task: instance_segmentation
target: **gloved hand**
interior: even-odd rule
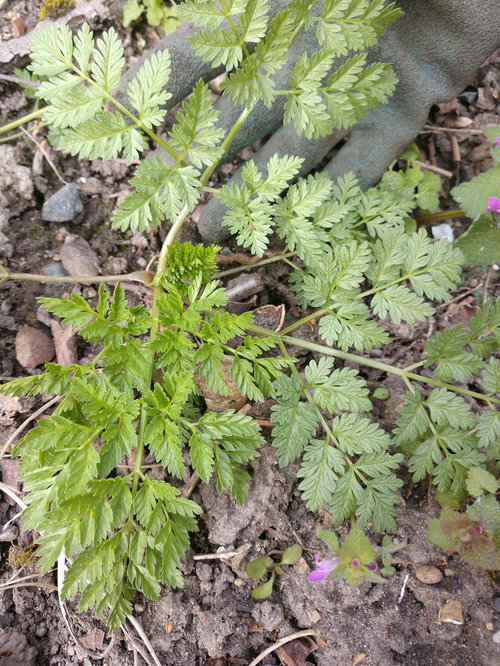
[[[364,188],[378,181],[387,167],[419,132],[425,123],[432,104],[452,100],[473,78],[478,67],[500,44],[500,0],[399,0],[398,4],[406,14],[391,24],[378,44],[369,51],[369,61],[391,62],[399,79],[395,94],[386,105],[375,108],[354,126],[348,140],[325,168],[334,180],[347,171],[355,172]],[[224,157],[227,161],[244,148],[273,131],[273,135],[252,158],[263,172],[268,159],[275,153],[304,157],[300,175],[305,175],[348,133],[344,131],[314,140],[297,135],[293,125],[281,126],[284,98],[280,96],[269,110],[260,102]],[[200,76],[209,81],[224,70],[212,70],[193,53],[187,40],[196,30],[183,24],[176,31],[159,42],[154,50],[169,48],[174,68],[167,88],[172,95],[168,105],[173,106],[186,96]],[[199,230],[206,241],[218,242],[229,234],[221,224],[225,208],[217,199],[211,199],[204,208],[199,221]],[[275,77],[277,89],[287,87],[289,75],[303,50],[310,53],[319,48],[313,29],[301,34],[294,44],[287,65]],[[229,129],[242,111],[222,96],[217,102],[221,124]],[[124,93],[128,81],[149,54],[146,54],[124,77],[119,89]],[[273,17],[287,5],[286,0],[276,0],[270,4]],[[239,181],[239,171],[233,177]]]

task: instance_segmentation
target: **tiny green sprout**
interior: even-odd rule
[[[148,24],[155,27],[161,25],[166,35],[174,31],[179,25],[179,20],[177,7],[175,2],[172,2],[171,6],[167,5],[161,0],[130,0],[124,5],[123,10],[122,22],[124,27],[128,27],[132,23],[140,18],[143,13],[145,13]]]
[[[390,392],[387,388],[379,387],[375,389],[372,395],[372,398],[375,399],[379,400],[384,401],[388,400],[390,396]]]
[[[339,578],[345,578],[351,587],[356,587],[364,580],[369,580],[373,582],[385,582],[384,576],[391,575],[395,571],[392,565],[392,554],[404,547],[404,544],[394,543],[388,535],[384,537],[381,548],[375,550],[359,524],[354,524],[349,533],[341,545],[335,534],[331,531],[319,530],[316,535],[327,544],[336,556],[329,560],[320,560],[317,554],[315,558],[315,568],[308,577],[309,581],[316,582],[327,578],[331,580]],[[382,560],[382,569],[377,563],[378,558]]]
[[[302,555],[302,549],[298,544],[294,544],[283,551],[281,561],[275,562],[270,556],[263,556],[249,562],[246,566],[246,572],[251,579],[258,580],[264,577],[270,570],[270,578],[264,583],[255,588],[251,593],[253,598],[257,600],[262,600],[267,598],[271,595],[274,581],[276,575],[283,575],[283,566],[290,566],[296,564]]]

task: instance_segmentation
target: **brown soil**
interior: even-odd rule
[[[134,612],[164,666],[244,666],[275,641],[301,629],[317,629],[320,637],[291,642],[281,652],[269,654],[261,663],[270,666],[315,664],[325,666],[360,664],[376,666],[402,665],[485,666],[499,662],[500,652],[492,637],[500,627],[500,600],[490,577],[453,556],[448,558],[442,581],[430,586],[415,577],[417,565],[441,563],[444,553],[426,540],[426,525],[440,510],[426,484],[415,488],[406,479],[396,538],[407,543],[396,559],[396,572],[385,585],[364,584],[353,590],[343,581],[312,584],[306,580],[316,551],[324,548],[314,535],[318,525],[329,527],[328,513],[313,514],[305,509],[298,492],[294,466],[281,471],[269,446],[252,465],[254,480],[246,505],[239,507],[226,495],[219,495],[212,484],[196,487],[193,497],[205,510],[183,569],[185,584],[183,591],[164,590],[160,601],[153,604],[136,597]],[[19,273],[60,269],[60,248],[67,234],[77,234],[87,240],[97,255],[102,273],[118,273],[142,269],[162,244],[158,233],[119,233],[109,229],[109,218],[118,197],[127,190],[131,170],[122,162],[80,161],[59,154],[44,143],[60,176],[79,187],[84,209],[71,223],[42,222],[42,202],[62,185],[31,139],[23,137],[13,144],[0,144],[0,153],[10,145],[9,162],[18,179],[0,189],[0,206],[9,210],[10,220],[0,231],[0,261]],[[86,658],[69,633],[59,608],[53,572],[41,580],[34,565],[15,556],[31,539],[23,530],[13,544],[0,543],[0,583],[30,575],[43,586],[21,586],[0,592],[0,666],[18,664],[63,665],[99,663],[120,666],[143,662],[127,638],[117,631],[113,646],[103,661]],[[36,295],[65,296],[69,286],[9,282],[1,287],[0,326],[0,381],[26,374],[16,359],[13,336],[24,325],[34,326],[50,334],[50,329],[37,319]],[[401,357],[418,359],[428,334],[468,317],[486,290],[495,291],[495,276],[476,270],[470,270],[456,303],[440,309],[433,320],[417,327],[398,327],[393,345],[384,350],[384,359],[395,364]],[[451,185],[489,167],[487,146],[479,134],[460,135],[461,164],[455,162],[448,133],[421,134],[422,159],[453,172],[453,179],[443,178],[443,207],[454,207],[448,195]],[[474,102],[473,95],[432,110],[430,122],[437,127],[455,127],[458,118],[471,118],[471,128],[480,128],[487,122],[500,123],[500,103],[492,91],[500,89],[500,59],[499,55],[481,69],[470,91],[484,90]],[[255,557],[299,542],[304,548],[303,558],[278,578],[272,597],[262,603],[250,597],[251,584],[244,572],[244,563]],[[79,614],[73,604],[68,608],[74,631],[92,652],[101,652],[109,642],[104,624],[90,614]],[[12,17],[23,16],[28,30],[33,27],[40,0],[16,0],[0,2],[0,37],[12,39]],[[390,400],[376,403],[376,417],[390,427],[404,386],[376,372],[361,370],[371,387],[382,384],[391,390]],[[0,431],[4,442],[41,402],[32,399],[0,404]],[[265,288],[258,294],[256,305],[285,302],[290,315],[289,293],[282,291],[283,269],[277,265],[261,271]],[[14,85],[0,81],[0,118],[26,112],[27,101]],[[438,622],[438,611],[448,599],[461,601],[464,625]],[[154,40],[155,32],[143,25],[142,43],[123,30],[129,60]],[[2,642],[17,631],[27,644],[18,660],[2,656]],[[214,554],[219,546],[243,550],[244,560],[194,559],[194,555]],[[10,519],[19,525],[16,506],[0,500],[0,528]],[[89,299],[96,295],[94,287],[76,288]],[[237,167],[237,160],[219,173],[222,180]],[[82,345],[76,350],[80,359],[94,351]],[[452,221],[457,234],[463,231],[463,220]],[[128,295],[138,300],[145,295],[138,288]],[[194,222],[185,232],[197,240]]]

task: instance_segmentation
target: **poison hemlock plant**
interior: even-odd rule
[[[249,400],[274,399],[272,441],[281,467],[299,460],[300,490],[309,509],[328,509],[336,526],[351,518],[356,523],[342,547],[329,538],[337,558],[352,557],[337,571],[357,583],[360,572],[375,578],[375,553],[361,530],[370,523],[377,532],[394,532],[401,482],[396,473],[406,453],[416,481],[431,473],[438,488],[464,498],[467,468],[484,468],[497,458],[500,435],[498,361],[491,356],[500,347],[500,308],[488,301],[471,321],[470,330],[439,333],[427,344],[425,360],[407,368],[397,368],[364,354],[391,342],[386,322],[415,324],[434,314],[434,303],[446,301],[460,280],[461,252],[446,241],[431,242],[424,230],[415,231],[410,212],[433,202],[411,160],[401,177],[394,170],[377,186],[363,193],[352,173],[334,183],[322,172],[293,183],[302,160],[292,156],[270,158],[266,177],[249,161],[242,170],[242,185],[226,185],[215,193],[228,208],[224,222],[242,246],[262,257],[274,232],[283,242],[286,260],[292,265],[291,284],[304,316],[277,333],[254,324],[252,313],[229,314],[223,287],[215,280],[217,247],[176,243],[177,234],[202,195],[219,160],[260,99],[267,105],[279,94],[285,97],[286,119],[311,138],[351,124],[392,92],[396,80],[388,65],[365,65],[364,51],[400,13],[392,3],[294,0],[271,20],[266,0],[196,1],[179,4],[179,15],[201,29],[191,38],[194,51],[205,60],[228,69],[223,92],[244,109],[229,132],[220,129],[207,84],[200,80],[176,115],[166,141],[156,133],[166,116],[170,55],[162,50],[143,64],[121,102],[113,96],[124,66],[123,48],[113,28],[96,40],[86,24],[73,36],[66,25],[33,34],[31,72],[41,83],[35,94],[44,104],[43,116],[58,147],[81,158],[140,160],[131,183],[135,190],[116,207],[112,225],[119,230],[144,230],[172,222],[157,262],[151,309],[128,305],[122,285],[110,294],[102,283],[95,303],[73,293],[69,300],[42,298],[39,303],[99,349],[92,362],[65,367],[49,362],[42,374],[14,380],[0,389],[10,395],[59,395],[62,399],[52,415],[41,420],[16,446],[28,506],[24,518],[26,527],[37,531],[41,569],[46,573],[62,553],[73,559],[62,588],[65,599],[80,594],[80,608],[106,612],[111,628],[119,625],[130,611],[135,591],[156,600],[162,584],[182,586],[181,563],[201,508],[177,489],[188,464],[206,484],[214,479],[218,488],[243,503],[250,483],[247,466],[265,442],[255,419],[230,410],[219,413],[204,409],[199,381],[221,395],[230,395],[229,378]],[[345,360],[398,376],[407,386],[394,438],[369,417],[372,402],[361,372],[335,363]],[[284,65],[298,33],[315,29],[322,48],[312,56],[304,54],[293,69],[288,90],[276,90],[271,76]],[[164,467],[167,480],[150,480],[141,469],[147,451]],[[311,320],[318,322],[318,344],[290,334]],[[303,367],[289,353],[295,345],[312,353]],[[478,421],[461,396],[488,406]],[[391,182],[402,177],[408,180],[407,198],[402,201]],[[337,72],[330,72],[334,57],[358,51]],[[129,455],[136,461],[125,476],[116,474],[116,466]],[[162,146],[169,158],[142,156],[152,144]],[[478,375],[483,394],[462,385]],[[3,281],[16,277],[1,267]],[[229,377],[222,368],[229,358]],[[426,376],[414,371],[426,365]],[[354,571],[353,557],[363,565]]]

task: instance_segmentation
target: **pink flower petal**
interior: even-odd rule
[[[313,571],[308,575],[308,580],[314,582],[318,582],[327,578],[332,571],[338,566],[339,562],[338,557],[333,560],[321,560],[319,554],[315,553],[314,562],[315,567]]]
[[[500,213],[500,198],[493,197],[489,197],[488,200],[487,212],[491,212]]]
[[[324,580],[329,574],[329,572],[316,569],[316,570],[312,571],[308,576],[308,580],[312,582],[318,582]]]

